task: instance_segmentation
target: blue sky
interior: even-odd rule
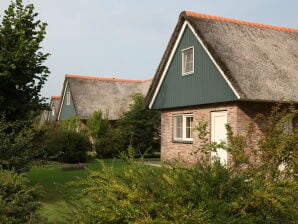
[[[169,39],[177,22],[180,12],[187,10],[224,17],[286,27],[298,28],[298,0],[292,0],[173,0],[23,0],[25,4],[33,3],[41,20],[48,23],[47,34],[43,44],[43,51],[51,54],[46,64],[49,68],[51,73],[45,86],[42,91],[42,96],[60,95],[65,74],[76,74],[94,76],[136,79],[145,79],[153,77]],[[1,16],[11,0],[0,0],[0,14]]]

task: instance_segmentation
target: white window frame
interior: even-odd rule
[[[194,51],[194,46],[184,49],[181,50],[182,60],[182,76],[189,75],[194,73],[194,60],[195,56]],[[185,67],[185,56],[186,56],[185,52],[189,50],[192,49],[192,67],[191,71],[186,72],[185,69],[186,65]]]
[[[173,116],[173,124],[174,122],[173,129],[173,140],[179,142],[193,142],[193,138],[192,135],[194,126],[193,125],[193,114],[177,114]],[[177,119],[178,117],[182,117],[182,137],[177,137],[176,135],[177,123]],[[186,138],[187,132],[186,122],[187,118],[192,118],[192,124],[190,128],[192,129],[191,134],[191,138],[187,137]]]
[[[55,116],[55,108],[53,104],[51,107],[51,112],[52,116]]]
[[[67,91],[66,94],[66,105],[70,105],[70,91]]]

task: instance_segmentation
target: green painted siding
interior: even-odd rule
[[[72,117],[76,116],[76,113],[72,98],[72,97],[70,94],[70,105],[66,105],[66,94],[67,96],[66,92],[70,91],[69,87],[67,87],[65,94],[65,96],[63,100],[62,108],[60,116],[60,119],[58,120],[66,120]],[[71,94],[71,92],[69,93]]]
[[[212,61],[198,41],[188,26],[185,30],[165,77],[153,105],[153,109],[161,109],[197,105],[211,103],[224,102],[236,100],[237,98]],[[194,46],[194,74],[182,76],[182,55],[181,50],[188,48]]]

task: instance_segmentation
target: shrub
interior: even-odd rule
[[[65,130],[75,132],[86,133],[86,128],[84,124],[82,122],[79,117],[75,116],[65,120],[64,120],[60,123],[60,127]]]
[[[39,213],[40,203],[37,202],[37,192],[35,188],[29,186],[26,178],[11,171],[0,170],[0,223],[5,223],[9,224],[11,223],[15,224],[32,223],[45,223],[40,219]]]
[[[112,158],[116,156],[118,156],[119,152],[124,151],[128,144],[128,139],[124,137],[126,136],[121,129],[117,128],[111,128],[105,132],[101,137],[96,139],[95,142],[95,146],[98,158]]]
[[[116,156],[119,152],[126,148],[127,142],[128,142],[122,129],[120,129],[117,127],[112,127],[107,117],[105,117],[101,111],[95,111],[92,116],[88,119],[87,124],[89,134],[92,138],[93,144],[99,158],[111,158]]]
[[[102,172],[94,172],[85,180],[80,183],[84,188],[80,200],[74,210],[71,220],[75,223],[175,223],[210,223],[214,224],[229,223],[245,224],[254,223],[295,223],[298,217],[295,199],[297,192],[297,183],[286,181],[269,182],[262,177],[249,180],[246,175],[234,175],[233,171],[223,166],[218,161],[210,165],[199,163],[194,167],[186,167],[175,163],[168,168],[154,168],[133,162],[128,163],[123,173],[104,165]]]
[[[210,143],[207,138],[206,125],[202,124],[198,127],[200,137],[203,143],[198,149],[206,153],[224,147],[232,154],[235,163],[228,167],[215,160],[213,163],[199,162],[194,166],[187,166],[177,163],[170,164],[161,168],[152,168],[133,161],[133,154],[129,147],[126,167],[122,173],[111,167],[103,166],[102,172],[94,172],[87,179],[79,182],[84,188],[78,204],[82,206],[74,207],[74,214],[70,219],[75,223],[192,223],[210,223],[214,224],[229,223],[245,224],[256,223],[264,224],[297,223],[298,217],[297,203],[298,187],[295,166],[297,162],[297,130],[295,126],[292,133],[285,133],[279,129],[284,120],[272,123],[274,117],[281,115],[278,111],[273,111],[265,124],[271,125],[271,131],[261,140],[258,148],[260,155],[258,163],[251,163],[244,151],[247,146],[253,147],[250,143],[250,134],[253,130],[253,126],[248,129],[247,135],[241,136],[235,136],[228,127],[229,145]],[[286,174],[278,169],[279,163],[286,161]],[[290,150],[289,156],[285,149]],[[293,110],[294,116],[297,111]]]
[[[78,133],[71,131],[64,130],[60,128],[52,130],[46,134],[45,151],[48,152],[50,159],[57,160],[61,162],[72,163],[84,162],[87,158],[86,152],[91,149],[91,145],[88,138],[84,134]]]
[[[156,111],[150,110],[146,108],[144,95],[140,94],[136,94],[132,97],[133,103],[129,105],[129,110],[122,115],[119,121],[119,128],[122,129],[126,139],[130,139],[129,143],[135,148],[137,152],[140,152],[141,154],[148,153],[152,153],[160,151],[160,113]]]
[[[17,121],[13,122],[7,122],[2,118],[0,118],[0,167],[10,170],[13,169],[19,172],[27,170],[30,162],[33,158],[32,152],[32,148],[33,132],[28,128],[24,128],[24,122]]]
[[[110,126],[108,118],[103,116],[103,113],[100,111],[95,111],[88,120],[87,123],[88,131],[91,136],[95,139],[101,138],[110,128]]]

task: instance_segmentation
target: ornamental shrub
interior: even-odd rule
[[[28,128],[24,128],[25,125],[24,122],[19,121],[11,122],[7,122],[4,118],[0,118],[0,165],[3,169],[12,170],[12,169],[18,172],[21,172],[27,170],[29,166],[28,166],[30,162],[33,158],[32,147],[33,134],[32,130]]]
[[[48,152],[48,158],[54,160],[67,163],[72,163],[85,162],[87,159],[87,151],[91,151],[91,145],[88,138],[83,134],[72,131],[68,131],[60,128],[58,128],[51,131],[46,134],[45,147],[45,151]]]
[[[248,224],[255,223],[262,224],[297,223],[298,217],[298,202],[297,198],[298,192],[297,171],[294,166],[297,162],[297,126],[294,126],[292,132],[279,131],[285,120],[274,119],[278,116],[282,118],[297,116],[297,109],[290,110],[290,115],[285,115],[283,110],[275,109],[270,116],[263,118],[266,125],[271,125],[270,131],[261,140],[258,146],[259,154],[259,163],[251,163],[244,151],[246,147],[257,147],[249,144],[251,135],[254,131],[253,124],[248,130],[247,134],[242,136],[235,136],[228,126],[228,145],[210,143],[207,139],[208,134],[206,130],[207,126],[203,124],[199,126],[199,135],[203,143],[198,149],[206,153],[224,147],[231,153],[235,163],[228,167],[216,160],[212,163],[207,163],[203,160],[192,166],[177,163],[167,164],[160,168],[149,167],[133,160],[133,154],[130,147],[128,151],[127,164],[122,171],[102,164],[102,172],[92,172],[88,178],[78,183],[84,189],[74,208],[74,212],[70,220],[74,223],[117,223],[121,224],[134,223],[203,223],[218,224],[227,223]],[[285,170],[279,170],[278,168],[280,162],[285,162]]]
[[[160,151],[160,112],[152,110],[149,110],[146,106],[145,99],[143,95],[139,93],[132,96],[132,102],[129,106],[129,110],[123,114],[119,120],[119,128],[122,129],[126,139],[128,140],[128,144],[125,146],[131,145],[135,148],[137,152],[143,154],[147,153],[152,154]]]
[[[0,169],[0,223],[7,224],[21,224],[26,223],[30,224],[37,223],[35,224],[44,223],[45,220],[41,220],[39,213],[40,204],[37,200],[37,193],[36,188],[29,186],[27,178],[14,172]]]
[[[127,146],[129,141],[126,137],[126,134],[122,132],[124,131],[122,129],[116,128],[109,128],[100,138],[96,138],[95,141],[95,147],[97,154],[98,158],[113,158],[118,156],[121,151],[124,151]]]

